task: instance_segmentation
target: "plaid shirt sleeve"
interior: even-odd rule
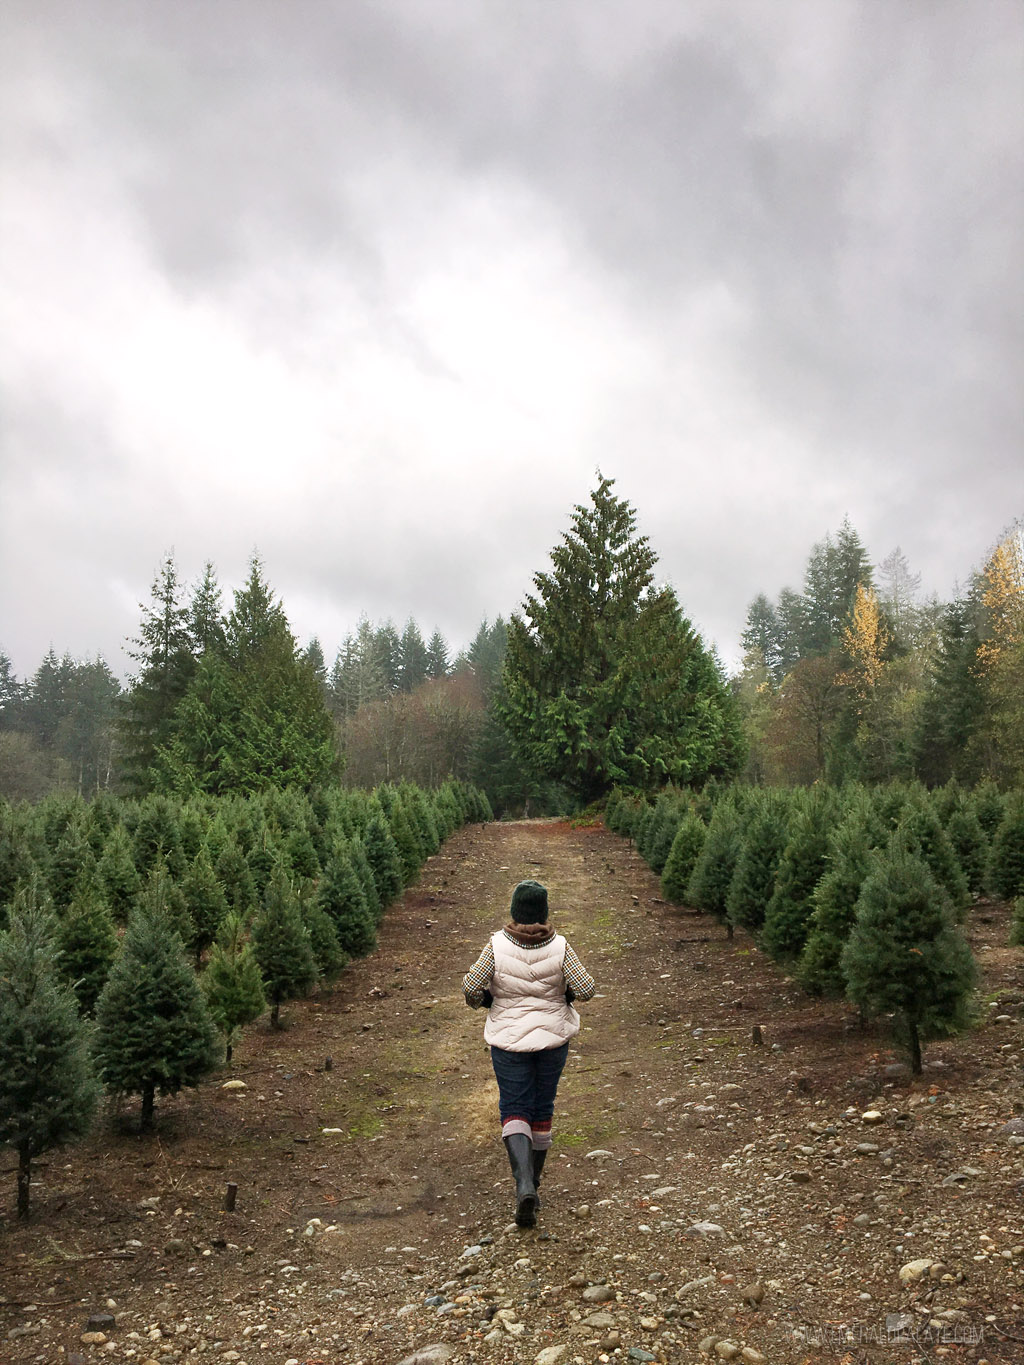
[[[483,992],[494,975],[495,965],[493,946],[489,939],[477,961],[463,979],[463,990],[467,1003],[473,1008],[478,1008],[484,1005]]]
[[[567,942],[564,956],[563,971],[566,984],[573,992],[576,1000],[583,1001],[591,999],[597,990],[594,980],[582,965],[571,946]]]

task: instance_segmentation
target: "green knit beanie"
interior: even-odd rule
[[[537,881],[525,880],[516,885],[512,895],[510,912],[512,921],[521,924],[544,924],[548,917],[548,898],[547,889]]]

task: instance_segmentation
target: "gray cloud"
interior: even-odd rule
[[[948,594],[1020,508],[1023,16],[1013,0],[679,3],[484,3],[136,3],[39,0],[5,6],[1,106],[0,308],[4,320],[0,641],[25,673],[48,645],[117,657],[161,552],[173,545],[190,575],[209,557],[234,584],[256,544],[301,633],[318,632],[329,652],[359,614],[416,618],[462,642],[485,616],[514,609],[600,464],[634,505],[688,611],[731,659],[749,599],[799,579],[809,546],[848,513],[877,560],[899,542],[931,588]]]

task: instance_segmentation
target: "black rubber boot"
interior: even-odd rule
[[[518,1226],[528,1228],[535,1226],[538,1202],[533,1173],[532,1146],[530,1137],[523,1133],[513,1133],[503,1139],[516,1185],[516,1203],[515,1220]]]
[[[538,1189],[548,1149],[540,1149],[534,1148],[532,1151],[532,1165],[534,1184]],[[541,1203],[538,1192],[536,1205],[538,1212],[541,1207]]]

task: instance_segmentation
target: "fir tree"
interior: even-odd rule
[[[832,825],[832,804],[827,797],[814,793],[809,795],[802,807],[798,806],[791,817],[789,838],[778,867],[775,890],[767,907],[760,941],[763,948],[777,959],[791,959],[799,956],[805,944],[813,907],[812,897],[815,887],[826,869],[826,856]]]
[[[116,922],[125,923],[142,887],[142,882],[133,860],[131,840],[122,825],[117,825],[112,830],[106,841],[99,861],[98,870],[106,901]]]
[[[190,945],[198,967],[204,952],[214,940],[228,911],[228,902],[223,888],[217,878],[207,849],[202,845],[196,855],[181,885],[191,925]]]
[[[403,890],[403,865],[391,831],[380,810],[368,820],[363,836],[363,845],[374,879],[382,909],[386,909]]]
[[[877,854],[858,900],[855,921],[840,960],[849,998],[868,1016],[895,1014],[897,1035],[908,1047],[914,1074],[921,1074],[921,1041],[928,1036],[956,1031],[967,1023],[969,996],[975,980],[975,966],[969,948],[955,925],[948,897],[923,860],[910,852],[905,837],[898,831],[884,854]]]
[[[776,876],[788,838],[788,820],[783,800],[777,793],[767,792],[758,796],[747,811],[745,835],[726,899],[726,909],[730,923],[754,933],[762,927],[768,905],[774,892]]]
[[[244,920],[248,919],[257,907],[259,899],[254,879],[246,857],[233,837],[229,836],[216,859],[215,868],[216,876],[225,893],[229,907],[237,912]]]
[[[317,967],[309,936],[303,921],[300,902],[289,880],[283,864],[278,863],[268,885],[263,908],[255,920],[252,931],[253,948],[262,973],[266,994],[271,1006],[271,1027],[280,1028],[280,1006],[284,1001],[307,994],[317,980]]]
[[[319,904],[333,922],[341,948],[349,957],[362,957],[372,952],[376,945],[375,918],[368,904],[364,890],[347,849],[340,843],[333,852],[318,889]]]
[[[956,911],[960,916],[970,900],[966,879],[943,827],[927,796],[908,805],[901,819],[900,826],[908,837],[908,846],[927,863],[933,874],[949,895]]]
[[[76,819],[69,825],[59,841],[53,855],[49,871],[49,885],[51,898],[59,914],[70,904],[78,879],[86,862],[94,865],[95,859],[87,838],[83,822]]]
[[[742,831],[739,813],[731,800],[724,799],[717,802],[692,874],[687,892],[687,900],[696,907],[711,914],[726,926],[729,938],[733,936],[733,926],[727,916],[727,896],[742,847]]]
[[[383,907],[377,887],[376,879],[370,864],[362,838],[354,836],[348,841],[347,851],[363,894],[371,921],[374,926],[380,924],[383,914]],[[353,956],[357,955],[350,947]]]
[[[1010,900],[1024,893],[1024,796],[1016,792],[1007,802],[1004,816],[993,836],[988,867],[988,883],[993,894],[1001,899]]]
[[[98,877],[82,881],[57,929],[56,944],[59,953],[58,966],[61,977],[73,988],[82,1015],[91,1015],[116,957],[118,941],[112,916],[99,888]]]
[[[705,840],[707,829],[703,822],[691,808],[684,812],[675,835],[661,878],[662,895],[675,904],[682,904],[685,900],[688,886]]]
[[[224,920],[200,981],[212,1019],[223,1036],[225,1044],[226,1061],[230,1066],[234,1047],[242,1026],[258,1018],[266,1008],[266,1000],[260,968],[247,937],[243,920],[236,912],[230,912]]]
[[[1024,945],[1024,896],[1019,896],[1013,901],[1010,943],[1017,946]]]
[[[55,970],[54,924],[37,878],[15,898],[8,929],[0,935],[0,1143],[10,1145],[18,1154],[17,1213],[20,1220],[29,1217],[32,1161],[42,1153],[87,1131],[99,1096],[84,1030],[72,991],[58,980]]]
[[[331,980],[348,964],[349,956],[342,947],[333,920],[315,899],[309,898],[302,903],[302,918],[314,956],[319,977],[324,980]]]
[[[984,887],[989,843],[970,800],[961,798],[950,815],[946,824],[946,835],[966,880],[971,893],[980,893]]]
[[[449,670],[449,650],[444,637],[439,630],[435,629],[426,646],[426,669],[428,678],[435,681],[447,677]]]
[[[183,1086],[194,1086],[217,1065],[218,1055],[216,1030],[168,909],[169,879],[156,868],[138,909],[131,915],[121,948],[96,1006],[97,1026],[95,1056],[106,1087],[114,1094],[140,1094],[142,1132],[152,1131],[155,1094],[176,1094]]]
[[[859,796],[847,809],[830,839],[826,870],[814,889],[808,936],[799,960],[797,976],[802,986],[811,994],[842,995],[846,985],[840,958],[855,919],[857,901],[871,866],[871,852],[883,842],[882,829],[866,796]]]
[[[648,791],[672,782],[700,783],[713,773],[733,773],[742,764],[744,743],[733,703],[718,666],[682,613],[671,588],[655,586],[655,556],[646,538],[635,535],[634,509],[612,494],[613,480],[601,478],[588,506],[575,507],[570,530],[552,552],[552,571],[534,575],[537,596],[529,596],[510,625],[504,671],[503,717],[517,755],[533,775],[562,783],[584,803],[601,798],[617,781]]]

